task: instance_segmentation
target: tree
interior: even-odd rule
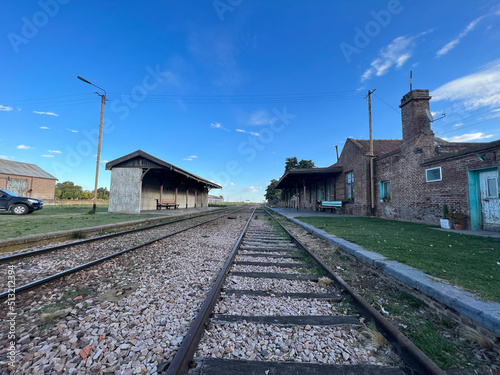
[[[89,200],[93,198],[93,193],[91,191],[85,190],[87,191],[82,192],[81,197],[81,199],[87,199]]]
[[[278,181],[274,179],[270,181],[270,183],[266,189],[266,191],[265,198],[270,202],[275,201],[279,201],[281,198],[281,189],[276,189],[276,186],[278,182]]]
[[[285,174],[288,170],[296,168],[314,168],[315,166],[314,162],[311,160],[306,160],[302,159],[298,162],[297,157],[289,157],[291,158],[286,158],[285,163]]]
[[[109,200],[109,193],[108,189],[104,187],[103,189],[102,187],[97,189],[97,198],[100,199],[105,200]]]
[[[298,164],[298,168],[302,168],[304,169],[311,168],[315,168],[315,165],[313,161],[311,160],[307,160],[301,159]]]
[[[292,157],[290,158],[286,158],[285,163],[285,173],[289,170],[291,169],[298,168],[299,164],[297,159],[296,157]]]
[[[79,199],[81,196],[83,191],[82,187],[74,184],[73,182],[69,181],[64,181],[66,182],[58,183],[56,184],[55,197],[57,199]]]

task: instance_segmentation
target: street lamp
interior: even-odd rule
[[[93,213],[96,214],[97,195],[98,183],[98,179],[100,159],[100,155],[102,135],[103,115],[104,107],[106,100],[106,91],[98,86],[83,78],[79,76],[77,76],[78,79],[99,89],[105,93],[100,95],[98,92],[95,93],[101,97],[101,111],[100,115],[99,136],[98,140],[97,161],[96,165],[95,186],[94,192],[93,209]]]

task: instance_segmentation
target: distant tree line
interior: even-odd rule
[[[70,200],[79,199],[93,199],[94,195],[94,191],[84,190],[81,186],[77,185],[70,181],[66,181],[64,182],[56,184],[55,193],[55,199],[66,199]],[[97,198],[103,200],[109,200],[109,192],[107,188],[103,187],[97,189]]]
[[[266,189],[265,198],[272,204],[276,204],[277,202],[285,200],[284,193],[283,189],[276,189],[277,183],[278,185],[278,180],[272,179]],[[291,157],[285,159],[285,169],[284,173],[291,169],[296,169],[315,168],[315,163],[311,160],[303,160],[298,161],[296,157]]]

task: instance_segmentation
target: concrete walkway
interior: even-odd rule
[[[432,277],[419,270],[395,261],[388,260],[383,256],[377,253],[363,249],[362,247],[335,236],[313,226],[299,221],[295,217],[328,216],[344,216],[339,215],[292,209],[271,209],[282,215],[316,235],[337,246],[343,250],[379,269],[447,306],[456,311],[468,317],[477,323],[500,335],[500,304],[481,301],[473,294],[450,285],[436,277]]]

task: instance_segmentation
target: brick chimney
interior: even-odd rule
[[[430,123],[426,115],[425,110],[430,108],[429,103],[431,96],[429,96],[429,90],[425,89],[417,89],[409,92],[402,97],[400,108],[401,108],[402,126],[403,145],[410,148],[414,148],[417,152],[423,148],[425,148],[426,153],[430,151],[429,147],[433,148],[434,134],[431,128]]]

